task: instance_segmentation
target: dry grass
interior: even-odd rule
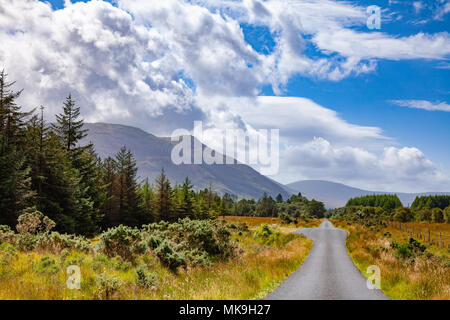
[[[332,221],[337,226],[346,229],[349,233],[346,244],[347,249],[355,264],[362,273],[368,276],[366,272],[368,266],[375,265],[379,267],[381,271],[381,288],[390,299],[415,300],[419,299],[422,300],[439,299],[446,300],[450,299],[450,266],[448,258],[448,249],[437,250],[432,246],[427,248],[424,254],[418,255],[413,258],[399,258],[395,250],[390,247],[391,240],[400,241],[406,241],[405,235],[398,231],[387,228],[377,233],[368,231],[364,228],[358,229],[356,225],[352,225],[341,221]],[[391,233],[391,236],[385,233],[388,231]],[[435,227],[430,224],[430,228]],[[436,226],[438,229],[442,226]]]
[[[229,222],[239,223],[240,222],[244,222],[250,227],[254,227],[258,226],[262,224],[274,224],[281,225],[285,228],[294,228],[314,227],[318,227],[321,223],[323,219],[314,219],[307,222],[303,220],[299,219],[297,224],[282,224],[282,221],[277,217],[257,217],[235,216],[226,216],[225,219]]]
[[[158,280],[155,286],[148,289],[140,287],[135,282],[136,276],[135,267],[118,262],[114,264],[110,258],[107,263],[98,263],[93,254],[73,252],[67,257],[57,256],[41,252],[17,253],[16,257],[4,247],[0,251],[0,266],[0,299],[123,299],[259,299],[279,285],[287,276],[298,268],[306,257],[312,245],[311,241],[302,236],[286,235],[291,241],[281,246],[264,246],[254,240],[251,233],[236,234],[235,239],[239,241],[240,252],[236,258],[225,262],[215,262],[211,267],[195,267],[180,270],[176,275],[163,267],[154,256],[142,256],[137,264],[145,264],[150,272],[156,272]],[[81,290],[68,290],[66,284],[67,279],[66,266],[72,264],[80,266],[82,277]],[[107,297],[98,282],[97,275],[104,273],[121,281],[121,285]],[[49,270],[38,270],[39,260],[45,256],[55,261],[54,273]]]
[[[437,223],[415,222],[409,222],[407,223],[402,223],[400,228],[398,223],[389,224],[385,229],[384,232],[389,231],[392,235],[392,239],[399,241],[407,241],[411,236],[419,240],[424,243],[430,244],[430,250],[437,254],[446,254],[448,255],[450,247],[450,223]],[[428,243],[428,234],[430,237],[431,243]]]

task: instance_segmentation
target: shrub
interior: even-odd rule
[[[139,266],[136,270],[136,284],[141,287],[143,287],[149,289],[154,288],[157,284],[157,272],[149,273],[147,270],[146,266]]]
[[[259,239],[263,244],[269,245],[279,240],[281,234],[278,232],[273,230],[266,224],[261,224],[254,232],[254,237],[255,239]]]
[[[410,209],[406,207],[400,207],[396,209],[394,216],[394,220],[402,222],[407,222],[412,220],[412,214]]]
[[[16,234],[12,231],[10,227],[6,225],[0,225],[0,244],[4,242],[13,243],[17,242],[16,241]]]
[[[444,222],[444,220],[443,211],[439,208],[433,208],[432,211],[432,221],[436,223],[440,223]]]
[[[14,260],[18,258],[18,254],[16,249],[12,244],[8,243],[4,243],[0,245],[0,252],[2,253],[0,262],[0,266],[7,266]]]
[[[43,256],[34,266],[34,268],[38,273],[55,274],[57,273],[59,269],[56,261],[48,256]]]
[[[173,244],[165,239],[155,250],[155,253],[158,257],[163,265],[167,266],[170,270],[175,271],[181,266],[186,266],[186,260],[184,254],[176,251]]]
[[[150,224],[143,227],[143,231],[144,243],[153,250],[162,263],[167,266],[172,270],[176,270],[178,267],[187,265],[188,263],[194,265],[198,264],[209,265],[213,259],[224,259],[234,254],[235,245],[231,240],[231,234],[227,225],[214,220],[192,220],[185,218],[171,224],[164,222]]]
[[[448,207],[444,209],[443,213],[445,222],[448,223],[450,223],[450,206],[448,206]]]
[[[18,223],[16,226],[17,231],[22,235],[27,236],[31,236],[41,232],[48,232],[56,226],[55,222],[38,211],[33,211],[35,212],[27,213],[23,214],[18,217]]]
[[[39,234],[35,236],[34,247],[39,250],[51,252],[55,254],[60,254],[64,250],[74,250],[86,252],[89,252],[91,248],[90,243],[87,239],[81,236],[64,234],[61,234],[57,232],[44,232],[46,233]]]
[[[105,254],[110,257],[119,256],[126,260],[130,261],[134,261],[137,254],[143,254],[146,250],[146,245],[140,240],[142,240],[139,229],[137,229],[121,225],[120,226],[113,228],[108,229],[108,230],[100,235],[98,244],[97,244],[99,252]]]
[[[95,295],[100,299],[104,299],[107,300],[112,299],[117,291],[123,283],[122,282],[119,278],[111,276],[109,276],[105,273],[103,273],[97,276],[97,287]]]
[[[289,214],[285,212],[281,212],[279,215],[279,217],[283,223],[289,224],[294,222],[295,223],[297,222],[296,219],[292,218]]]

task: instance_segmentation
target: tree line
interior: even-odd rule
[[[401,202],[397,195],[383,194],[385,195],[369,195],[353,198],[347,201],[346,207],[351,206],[359,206],[376,207],[380,207],[386,210],[390,210],[395,209],[402,206]]]
[[[56,222],[56,230],[62,233],[92,235],[108,228],[120,225],[136,226],[158,221],[176,221],[181,218],[205,219],[226,215],[266,216],[275,217],[282,211],[295,216],[306,215],[321,217],[325,211],[322,202],[310,201],[300,195],[295,195],[285,202],[280,194],[275,200],[266,194],[258,201],[251,199],[242,199],[238,201],[236,196],[226,194],[221,197],[211,187],[196,191],[188,178],[181,184],[172,185],[163,169],[153,185],[148,180],[138,183],[136,161],[132,153],[125,146],[119,150],[115,156],[102,160],[97,154],[92,143],[84,143],[87,139],[88,133],[80,116],[80,109],[70,94],[63,103],[61,112],[56,117],[55,123],[49,125],[44,119],[44,106],[25,113],[16,102],[23,91],[13,91],[14,82],[8,82],[6,74],[3,70],[0,74],[0,225],[16,226],[19,215],[26,213],[39,212]]]
[[[414,221],[433,222],[440,223],[445,222],[450,223],[450,196],[446,195],[424,196],[417,196],[410,208],[402,206],[401,202],[396,195],[370,195],[351,199],[347,203],[345,207],[334,210],[333,217],[357,221],[358,219],[358,210],[361,211],[361,217],[366,225],[376,225],[382,223],[386,220],[393,220],[403,222]]]

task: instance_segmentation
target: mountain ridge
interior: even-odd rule
[[[247,198],[259,198],[265,193],[274,197],[279,193],[285,198],[290,195],[282,185],[259,173],[249,166],[241,163],[226,164],[185,164],[175,165],[171,160],[171,154],[174,143],[167,137],[158,137],[141,129],[135,127],[117,124],[101,123],[85,123],[84,127],[89,130],[88,135],[81,143],[93,142],[96,151],[101,158],[112,157],[124,146],[131,150],[136,160],[138,168],[138,176],[142,179],[148,178],[153,183],[163,167],[171,183],[182,183],[187,175],[195,188],[200,189],[207,188],[211,182],[214,190],[220,194],[228,193]],[[208,147],[202,144],[203,149]]]

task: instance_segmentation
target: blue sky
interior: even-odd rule
[[[43,99],[51,112],[69,89],[86,107],[81,111],[88,121],[117,122],[136,126],[156,134],[165,135],[178,126],[191,126],[194,120],[204,119],[211,132],[228,127],[248,125],[253,128],[268,126],[280,129],[283,171],[273,178],[281,182],[305,179],[326,179],[371,189],[406,191],[448,191],[450,187],[450,29],[450,2],[446,0],[425,1],[375,0],[348,1],[330,0],[281,1],[265,0],[228,1],[224,0],[114,0],[107,4],[93,1],[66,7],[63,0],[50,0],[51,10],[34,2],[16,1],[7,9],[18,18],[4,23],[9,32],[0,36],[13,49],[0,55],[0,61],[41,85],[39,98],[25,89],[24,102]],[[373,5],[381,7],[381,29],[368,30],[366,8]],[[19,63],[20,52],[29,51],[28,63]],[[28,16],[21,17],[22,6],[29,6]],[[45,16],[49,22],[26,23]],[[213,135],[209,134],[207,143],[214,146]],[[21,31],[21,38],[12,36],[16,29]],[[27,83],[19,83],[26,89]]]

